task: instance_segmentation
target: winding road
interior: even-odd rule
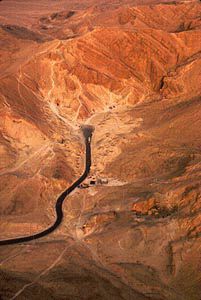
[[[22,243],[30,241],[41,238],[53,232],[61,223],[63,219],[63,215],[62,206],[65,199],[71,192],[85,180],[88,175],[90,171],[91,163],[91,141],[93,129],[91,126],[83,126],[82,128],[83,134],[85,138],[86,156],[85,166],[85,170],[84,172],[77,181],[76,181],[59,196],[56,202],[55,208],[56,214],[56,219],[54,223],[48,228],[38,233],[28,236],[4,240],[0,240],[0,246],[7,245]]]

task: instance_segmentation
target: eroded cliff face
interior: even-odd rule
[[[0,6],[0,46],[0,188],[1,240],[34,234],[48,227],[55,219],[54,205],[59,194],[82,174],[85,165],[84,140],[79,126],[90,124],[95,128],[92,140],[92,164],[90,178],[98,183],[85,189],[77,189],[66,200],[63,207],[64,221],[56,231],[45,238],[25,244],[1,247],[0,295],[1,299],[77,299],[200,300],[201,275],[200,271],[201,257],[201,198],[200,194],[201,164],[200,142],[201,124],[201,37],[200,20],[201,6],[199,2],[163,2],[110,1],[98,3],[94,1],[77,2],[72,4],[67,1],[41,1],[40,8],[30,1],[13,2],[12,10],[9,2],[1,1]],[[20,12],[23,18],[15,18]]]

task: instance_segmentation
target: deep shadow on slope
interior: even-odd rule
[[[13,35],[14,37],[25,40],[31,40],[40,43],[42,43],[46,41],[50,40],[43,36],[24,27],[19,26],[15,25],[0,25],[0,29],[1,28],[8,33]]]

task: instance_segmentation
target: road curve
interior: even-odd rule
[[[83,127],[82,128],[82,129],[85,139],[86,154],[85,169],[84,173],[82,174],[80,178],[76,181],[59,196],[56,202],[55,208],[56,212],[56,219],[54,223],[48,228],[38,233],[28,236],[4,240],[0,240],[0,246],[7,245],[22,243],[30,241],[41,238],[51,233],[61,224],[63,217],[62,205],[66,197],[79,185],[85,180],[88,175],[90,171],[91,163],[91,139],[93,130],[91,126]]]

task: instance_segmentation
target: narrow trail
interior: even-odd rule
[[[24,285],[21,289],[16,292],[15,295],[10,298],[10,300],[14,300],[15,299],[21,294],[25,291],[24,290],[36,283],[37,283],[37,282],[41,277],[45,275],[60,262],[64,255],[67,250],[68,249],[74,245],[74,244],[70,245],[67,245],[58,257],[54,260],[52,264],[41,272],[33,281],[29,283]]]
[[[78,99],[79,105],[75,116],[73,121],[76,122],[78,122],[78,120],[81,108],[82,108],[82,101],[80,99],[81,94],[83,93],[83,89],[81,84],[79,80],[77,78],[76,82],[78,85],[77,89],[76,90],[76,99]]]
[[[50,149],[51,151],[51,144],[49,143],[47,144],[46,144],[41,147],[34,152],[27,158],[20,162],[17,166],[13,167],[8,170],[0,172],[0,176],[2,176],[6,174],[9,174],[18,170],[22,167],[29,161],[36,157],[37,155],[42,154],[44,156]]]
[[[92,136],[93,128],[92,126],[82,126],[82,130],[85,140],[86,154],[85,169],[83,173],[77,181],[76,181],[59,196],[55,204],[56,218],[55,222],[48,228],[41,232],[28,236],[4,240],[0,240],[0,246],[9,245],[27,242],[30,241],[41,238],[53,232],[61,223],[63,219],[63,213],[62,206],[65,199],[69,194],[73,192],[75,188],[81,184],[86,178],[88,175],[90,171],[91,163],[91,140]]]

